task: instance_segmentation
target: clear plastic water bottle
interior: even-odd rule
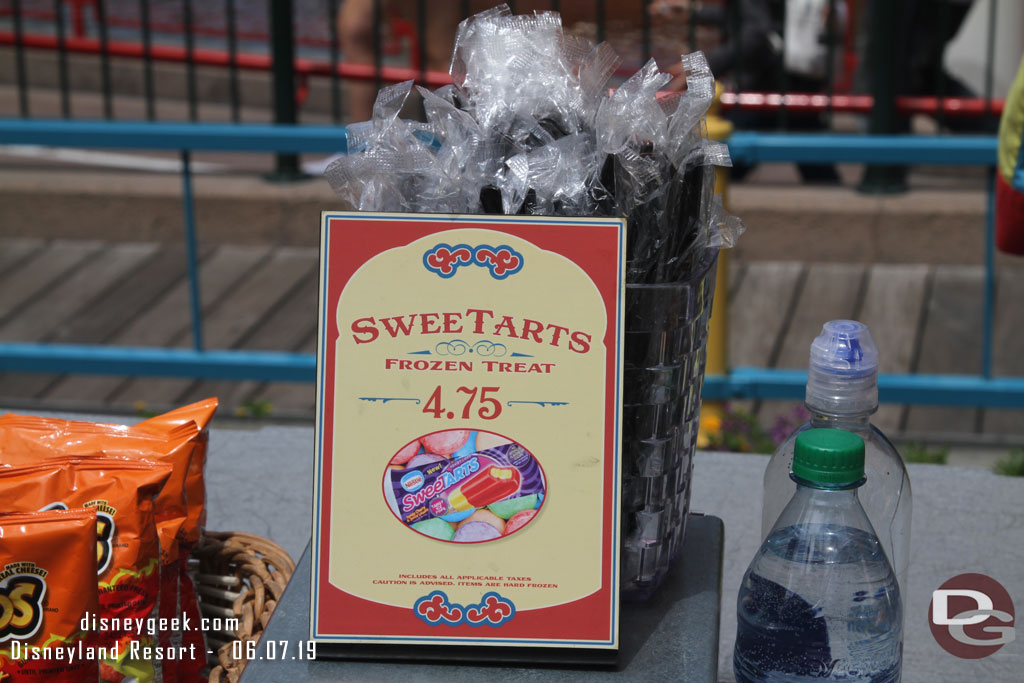
[[[902,594],[907,595],[912,503],[910,482],[903,460],[889,439],[868,421],[878,406],[877,380],[878,370],[878,351],[867,326],[857,321],[837,320],[825,324],[821,333],[811,344],[805,404],[812,418],[796,429],[774,452],[765,471],[762,519],[762,538],[766,537],[796,489],[791,477],[795,441],[800,433],[812,428],[833,428],[854,432],[864,440],[867,483],[859,492],[860,501],[896,573]]]
[[[858,499],[858,489],[864,482],[864,441],[855,434],[838,429],[811,429],[797,436],[793,466],[794,495],[769,532],[743,578],[737,601],[738,628],[734,653],[734,670],[737,682],[770,681],[775,683],[836,681],[864,683],[888,683],[900,681],[902,650],[902,606],[898,583],[882,547]]]

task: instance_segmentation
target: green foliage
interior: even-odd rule
[[[760,424],[755,416],[743,410],[728,408],[722,418],[720,429],[708,434],[708,449],[713,450],[746,453],[772,453],[776,445],[771,436]]]
[[[257,419],[261,419],[269,417],[272,413],[273,407],[269,401],[261,400],[254,398],[249,398],[235,409],[235,414],[239,417],[245,417]]]
[[[929,449],[925,444],[919,443],[912,443],[906,445],[903,449],[903,457],[905,462],[910,463],[943,465],[947,464],[949,453],[949,446],[942,446]]]
[[[995,464],[993,470],[998,474],[1009,476],[1015,476],[1019,477],[1024,476],[1024,449],[1015,449]]]
[[[137,400],[133,405],[136,416],[145,419],[154,417],[159,413],[149,408],[145,401],[141,400]]]

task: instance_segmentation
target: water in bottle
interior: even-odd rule
[[[737,603],[738,628],[734,653],[734,671],[738,683],[766,681],[775,683],[837,681],[864,683],[890,683],[900,680],[902,649],[902,604],[897,580],[883,548],[858,500],[858,489],[864,482],[864,441],[857,435],[839,429],[810,429],[795,438],[793,469],[795,492],[765,539],[742,580]]]

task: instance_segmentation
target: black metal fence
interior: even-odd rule
[[[85,88],[100,93],[103,118],[119,118],[114,102],[126,87],[116,82],[112,64],[134,63],[139,76],[132,86],[144,103],[144,117],[157,120],[159,98],[174,97],[188,103],[180,116],[195,121],[210,96],[199,75],[217,71],[221,86],[215,89],[232,122],[243,120],[243,106],[253,88],[260,88],[275,122],[298,122],[310,88],[319,89],[324,114],[340,123],[366,112],[369,87],[411,76],[431,85],[440,84],[446,66],[438,56],[448,52],[458,20],[493,3],[475,0],[202,0],[0,0],[0,65],[7,61],[17,93],[17,116],[81,117],[71,93]],[[905,128],[908,110],[896,101],[902,95],[932,98],[913,105],[956,130],[991,128],[1001,105],[993,100],[994,47],[997,21],[997,0],[974,0],[990,6],[987,41],[980,45],[986,65],[984,83],[962,84],[942,69],[942,53],[972,4],[966,0],[683,0],[523,0],[507,3],[516,11],[553,10],[562,12],[568,29],[613,44],[631,70],[653,55],[666,66],[672,53],[704,49],[717,75],[731,90],[772,93],[757,106],[734,100],[735,118],[741,128],[793,130],[828,129],[835,110],[872,111],[872,132],[898,132]],[[32,91],[42,85],[60,92],[55,111],[33,105]],[[170,95],[160,81],[169,64],[182,72],[184,87]],[[83,69],[71,67],[88,59],[98,63],[98,74],[85,85],[74,82]],[[30,57],[50,53],[45,84],[35,77],[44,68]],[[981,96],[971,107],[948,107],[950,99]],[[825,95],[797,108],[792,93]],[[871,101],[837,97],[851,93],[874,95]],[[242,81],[246,72],[262,73],[264,80]]]

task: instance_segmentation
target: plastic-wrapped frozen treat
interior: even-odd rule
[[[621,594],[626,598],[645,598],[655,590],[681,547],[689,505],[692,456],[695,448],[707,333],[718,248],[733,246],[743,224],[725,213],[714,192],[715,167],[730,165],[726,145],[707,139],[704,117],[714,97],[714,79],[702,53],[682,56],[686,90],[664,92],[671,78],[650,61],[613,90],[611,80],[621,61],[611,48],[564,32],[557,12],[516,16],[503,4],[462,21],[456,37],[450,69],[453,83],[432,92],[419,87],[426,121],[401,120],[399,113],[414,87],[411,81],[381,89],[372,120],[347,127],[347,153],[326,169],[325,176],[349,208],[362,211],[617,217],[627,218],[626,326],[623,389]],[[475,542],[497,539],[527,524],[538,511],[543,492],[519,490],[515,499],[489,503],[491,517],[447,521],[439,516],[406,521],[418,532],[444,541]],[[474,497],[513,489],[514,480],[481,476],[451,501],[456,507],[483,504]],[[445,466],[412,452],[396,454],[393,465],[429,469]]]

